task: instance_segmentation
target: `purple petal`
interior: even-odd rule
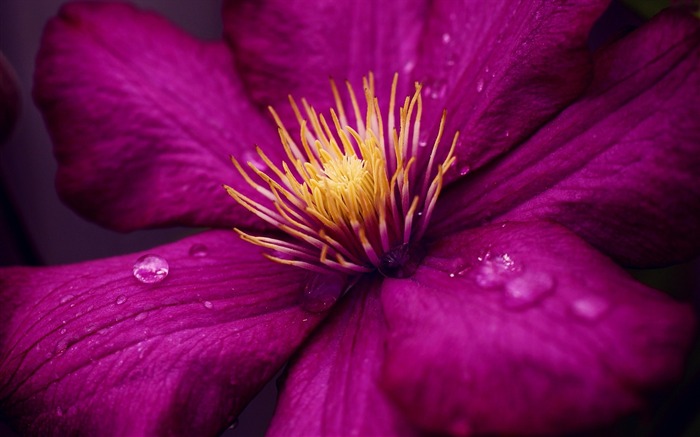
[[[373,436],[409,436],[415,433],[378,386],[381,365],[384,357],[385,338],[387,329],[382,312],[378,294],[379,281],[369,279],[353,287],[335,313],[311,338],[291,364],[286,377],[268,437],[285,436],[338,436],[342,435]]]
[[[297,126],[287,99],[290,94],[297,98],[307,98],[320,112],[334,106],[328,80],[331,76],[340,81],[349,80],[356,84],[372,70],[375,76],[380,96],[388,96],[393,73],[412,68],[416,61],[418,39],[422,30],[426,5],[424,0],[392,1],[360,1],[272,0],[251,2],[227,0],[224,7],[225,31],[236,56],[239,71],[253,100],[261,107],[272,105],[290,126]],[[412,88],[410,74],[402,74],[398,92],[402,100]]]
[[[456,150],[459,171],[448,175],[454,177],[472,171],[524,139],[581,93],[590,80],[590,62],[586,42],[592,24],[604,10],[608,2],[587,0],[562,3],[545,0],[489,2],[488,7],[478,1],[447,1],[433,2],[420,48],[421,55],[414,76],[425,84],[426,100],[426,126],[435,126],[443,108],[447,108],[446,132],[450,135],[457,130],[461,131],[461,139]]]
[[[436,235],[485,221],[511,219],[546,219],[565,224],[596,246],[623,263],[639,266],[651,266],[679,261],[698,253],[700,246],[700,230],[697,219],[700,213],[700,67],[700,23],[691,16],[670,12],[658,17],[625,39],[607,48],[596,56],[596,77],[587,94],[510,155],[496,165],[444,196],[434,219]]]
[[[38,56],[34,94],[52,135],[59,166],[57,180],[59,195],[79,213],[108,227],[121,230],[176,224],[226,227],[258,220],[233,202],[221,187],[222,183],[247,187],[228,158],[233,153],[243,160],[254,157],[254,144],[279,144],[272,126],[246,99],[245,92],[236,75],[230,53],[223,43],[207,43],[194,39],[160,17],[125,4],[91,3],[72,3],[64,6],[57,17],[48,22]]]
[[[271,378],[320,319],[320,315],[305,312],[297,305],[307,277],[303,271],[265,260],[254,246],[241,241],[233,232],[219,231],[202,234],[150,251],[169,262],[169,274],[158,283],[141,283],[131,272],[140,253],[73,265],[45,268],[13,268],[0,271],[0,293],[2,300],[0,338],[0,407],[21,431],[36,435],[215,435],[226,427],[260,388]]]
[[[509,223],[466,231],[435,244],[423,265],[410,280],[387,280],[382,289],[382,302],[389,329],[383,386],[408,416],[426,430],[457,435],[472,433],[504,435],[517,434],[525,430],[532,434],[559,434],[603,424],[643,404],[643,394],[679,376],[687,346],[692,338],[694,321],[690,308],[640,284],[565,228],[548,223]]]

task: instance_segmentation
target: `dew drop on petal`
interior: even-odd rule
[[[204,307],[208,309],[213,309],[213,303],[210,301],[204,301],[203,304]]]
[[[449,44],[451,40],[451,35],[448,33],[443,33],[442,36],[442,40],[443,44]]]
[[[460,167],[459,172],[460,176],[464,176],[468,174],[470,171],[471,170],[469,165],[464,165]]]
[[[147,316],[147,312],[141,312],[137,314],[134,319],[135,321],[139,321],[144,320]]]
[[[59,332],[59,334],[63,335],[64,334],[67,332],[66,328],[62,328]]]
[[[531,272],[516,277],[506,283],[503,296],[503,304],[506,308],[515,310],[528,308],[542,301],[554,291],[554,279],[548,274],[544,272]]]
[[[56,345],[56,347],[55,351],[56,355],[60,355],[62,354],[67,350],[68,346],[68,341],[64,340],[60,340]]]
[[[476,281],[479,286],[489,289],[498,288],[502,287],[508,281],[513,279],[513,277],[519,273],[520,269],[510,255],[506,253],[495,255],[488,252],[485,255],[478,257],[480,264],[476,270]]]
[[[202,244],[195,244],[190,247],[189,252],[188,252],[190,256],[195,257],[206,257],[208,253],[208,247]]]
[[[610,307],[607,301],[602,298],[595,296],[590,296],[588,297],[580,298],[574,301],[571,305],[571,311],[575,316],[584,321],[596,321],[602,318],[604,314],[606,314]]]
[[[338,275],[327,275],[319,274],[311,277],[304,290],[301,300],[301,307],[306,311],[314,313],[319,313],[327,310],[332,307],[341,295],[345,286],[345,277]]]
[[[122,295],[121,295],[116,298],[115,303],[118,305],[120,305],[126,302],[127,298],[126,296]]]
[[[60,304],[64,304],[66,303],[74,298],[74,295],[68,294],[70,295],[63,296],[60,300]]]
[[[477,92],[482,92],[484,87],[484,81],[483,79],[479,79],[477,83],[476,88]]]
[[[163,258],[156,255],[149,254],[139,257],[133,267],[133,274],[136,279],[143,283],[150,284],[159,283],[168,275],[169,269],[168,262]]]

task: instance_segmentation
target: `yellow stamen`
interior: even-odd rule
[[[370,272],[379,267],[383,256],[396,247],[403,247],[422,238],[442,187],[445,174],[455,161],[454,152],[457,134],[442,162],[435,166],[446,117],[443,111],[437,137],[428,151],[419,146],[422,110],[421,85],[416,82],[414,95],[406,98],[399,110],[399,123],[397,128],[394,115],[398,75],[393,76],[386,130],[374,88],[374,79],[371,73],[363,82],[366,110],[363,114],[352,86],[346,82],[351,107],[349,112],[344,105],[338,87],[331,80],[331,89],[336,107],[330,110],[328,120],[302,99],[300,107],[290,95],[289,101],[299,124],[298,142],[294,140],[276,112],[270,107],[288,161],[277,165],[259,148],[257,153],[270,171],[261,170],[249,162],[247,169],[232,157],[233,163],[246,182],[271,203],[266,206],[229,186],[224,187],[234,199],[248,210],[290,235],[294,242],[268,237],[253,236],[236,228],[242,239],[275,252],[266,255],[270,260],[315,271]],[[355,127],[350,126],[348,114],[354,115]]]

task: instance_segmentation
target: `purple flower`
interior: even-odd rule
[[[58,193],[79,213],[117,231],[172,225],[216,228],[147,252],[66,266],[3,269],[0,276],[0,407],[19,429],[35,435],[214,435],[229,425],[254,394],[291,358],[269,435],[372,435],[561,433],[601,425],[644,404],[644,394],[677,378],[695,325],[691,309],[632,280],[617,264],[645,267],[675,263],[698,254],[700,202],[700,22],[682,11],[666,11],[630,35],[590,55],[584,46],[588,32],[607,2],[581,1],[565,5],[549,1],[497,2],[485,9],[480,2],[320,2],[286,0],[225,2],[225,42],[199,42],[157,16],[122,4],[71,3],[47,25],[37,64],[35,95],[56,145]],[[308,175],[321,168],[332,183],[331,170],[318,163],[307,171],[288,164],[300,184],[298,195],[286,197],[282,160],[321,154],[311,140],[347,134],[353,148],[378,131],[378,121],[385,123],[386,144],[406,143],[403,168],[391,147],[371,146],[361,157],[365,165],[388,163],[353,197],[324,184],[313,206],[336,201],[327,216],[298,206],[304,190],[329,181]],[[346,78],[354,85],[373,71],[378,114],[363,128],[356,123],[348,93],[331,94],[327,77]],[[388,105],[396,71],[396,107],[413,95],[414,115],[400,118],[412,127],[392,140]],[[324,114],[330,134],[301,106],[312,151],[305,153],[290,93]],[[335,174],[348,176],[363,165],[345,149]],[[377,210],[337,200],[368,199],[378,191]],[[340,107],[348,111],[336,127],[328,109]],[[288,135],[266,113],[270,104]],[[301,231],[290,222],[324,224]],[[413,134],[421,95],[421,130]],[[232,154],[242,171],[236,172],[227,157]],[[441,145],[432,146],[444,121]],[[387,180],[390,194],[375,187]],[[415,96],[414,80],[424,87]],[[359,132],[354,139],[345,121]],[[385,149],[385,158],[368,157]],[[227,184],[236,204],[220,185]]]

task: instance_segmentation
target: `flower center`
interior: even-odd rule
[[[373,75],[363,80],[366,108],[363,114],[352,86],[347,83],[347,91],[355,123],[351,126],[338,87],[331,81],[336,108],[329,111],[330,121],[302,99],[302,108],[290,96],[290,102],[300,127],[298,140],[294,139],[274,110],[270,110],[276,122],[287,159],[278,166],[258,147],[257,152],[270,171],[264,171],[249,162],[247,169],[233,157],[233,163],[248,183],[267,200],[258,202],[229,186],[224,187],[236,201],[262,219],[285,232],[290,238],[276,238],[252,235],[236,229],[244,240],[271,250],[266,256],[274,261],[320,272],[339,271],[346,273],[360,273],[378,270],[390,276],[399,276],[403,265],[411,262],[411,250],[424,234],[442,187],[444,174],[455,162],[453,154],[458,136],[456,132],[450,148],[437,164],[445,120],[443,111],[437,136],[431,147],[420,139],[420,122],[422,110],[421,85],[416,82],[414,96],[406,98],[399,110],[399,125],[395,123],[396,90],[399,76],[394,76],[385,125],[375,93]]]

